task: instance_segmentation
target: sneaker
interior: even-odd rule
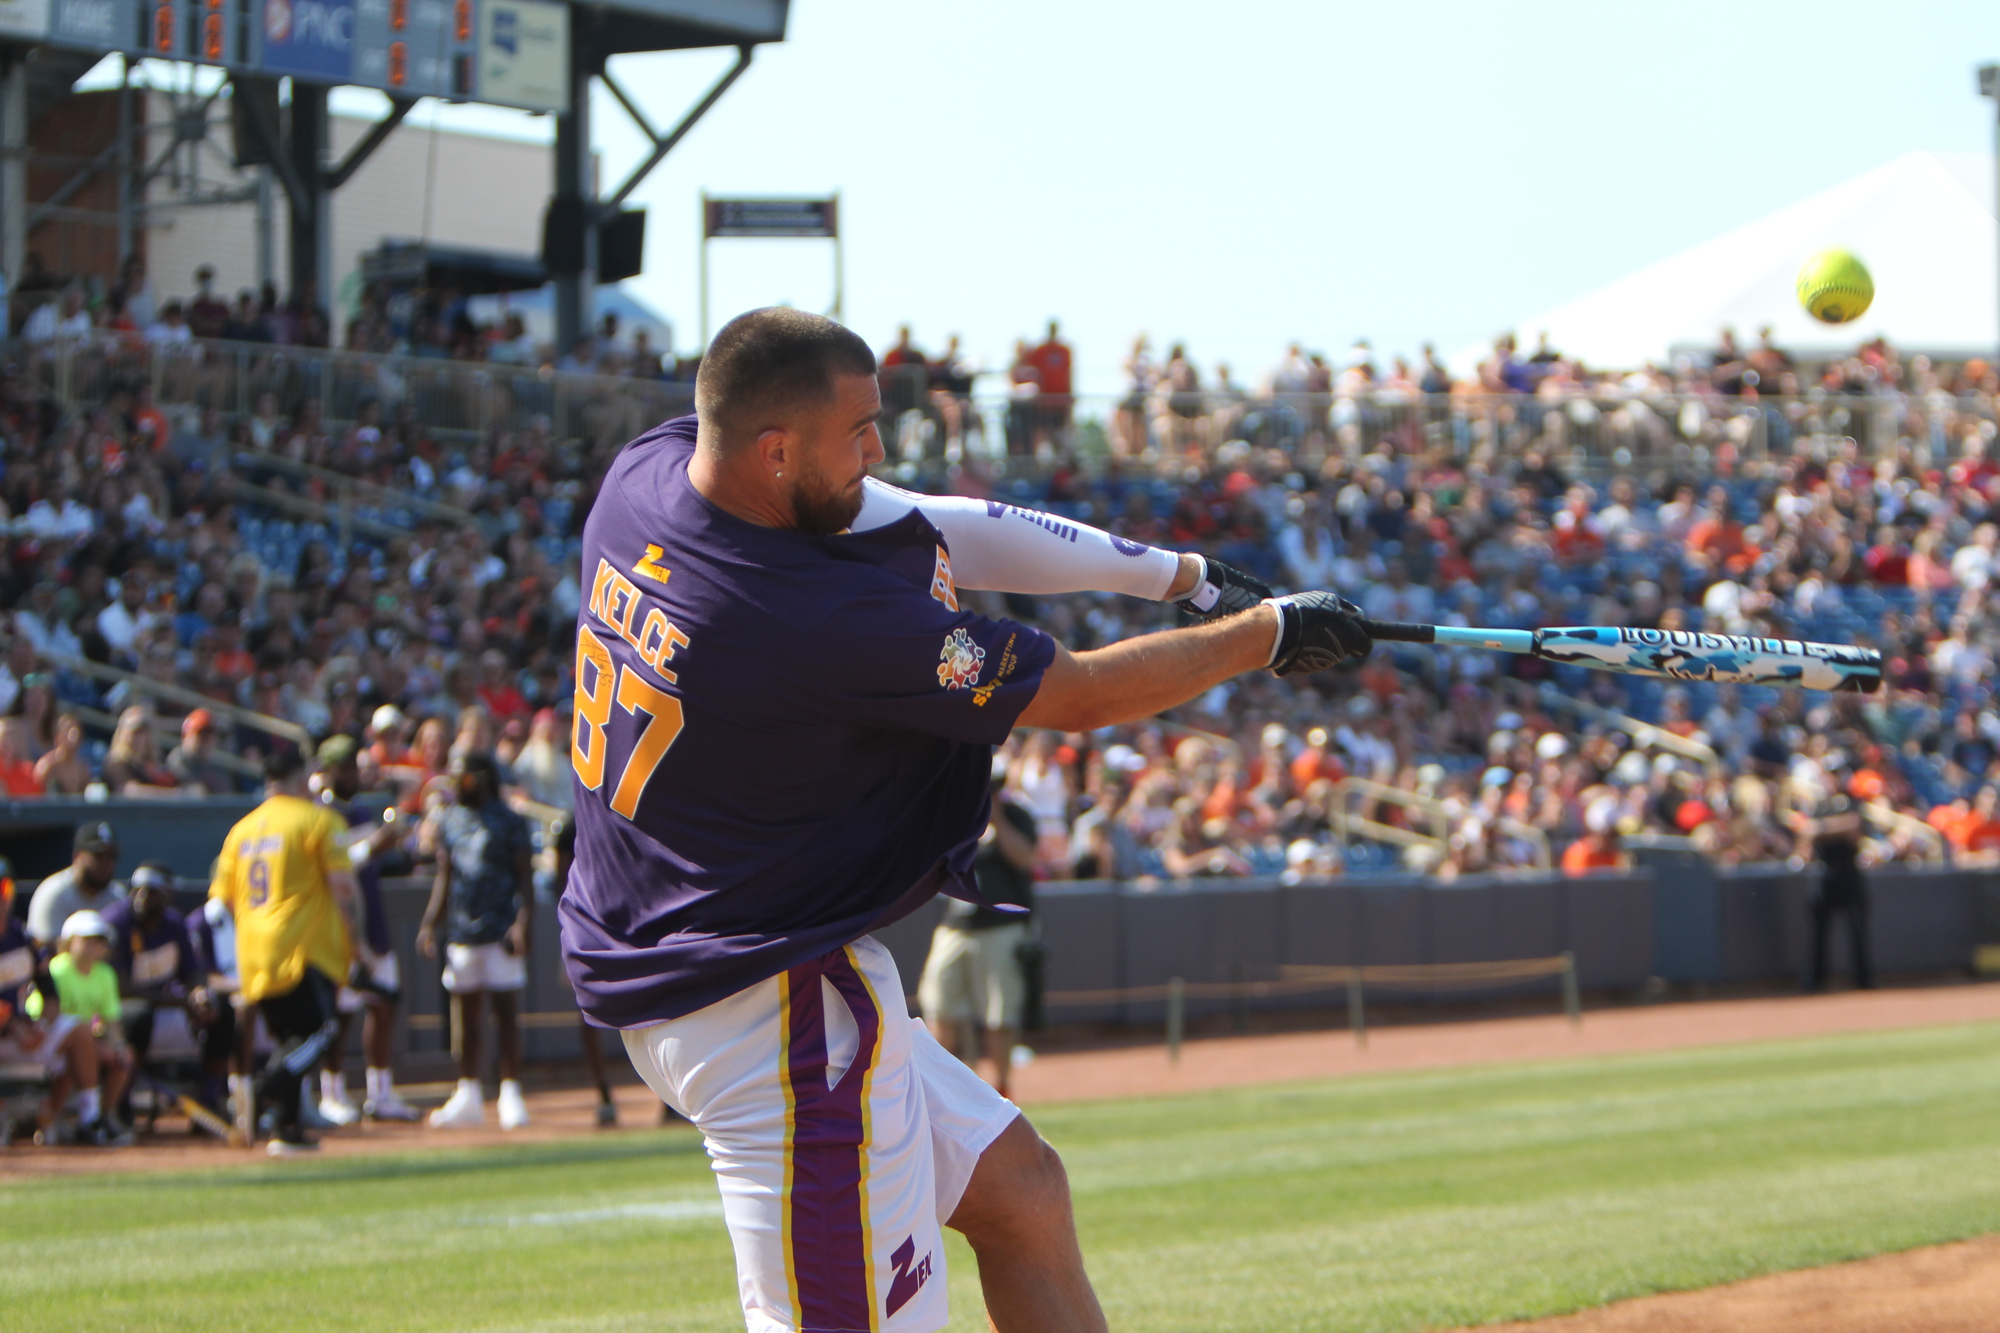
[[[518,1083],[511,1080],[504,1080],[501,1085],[497,1105],[498,1120],[501,1129],[510,1131],[526,1126],[529,1122],[529,1116]]]
[[[384,1097],[370,1098],[363,1103],[363,1114],[372,1121],[410,1123],[417,1121],[420,1117],[418,1111],[392,1092]]]
[[[475,1128],[481,1126],[484,1120],[483,1096],[476,1085],[461,1083],[446,1103],[431,1113],[428,1123],[433,1128]]]
[[[316,1098],[309,1095],[301,1095],[299,1113],[301,1127],[309,1130],[322,1131],[338,1127],[338,1123],[322,1113],[322,1103]]]
[[[601,1128],[612,1128],[618,1126],[618,1117],[616,1105],[612,1102],[603,1102],[596,1108],[595,1119],[596,1125]]]
[[[274,1157],[284,1157],[308,1154],[319,1151],[319,1144],[301,1129],[282,1130],[266,1144],[267,1155]]]
[[[136,1142],[135,1133],[106,1117],[80,1130],[74,1141],[76,1146],[99,1147],[128,1147]]]
[[[318,1102],[319,1115],[332,1127],[344,1127],[354,1124],[360,1117],[361,1112],[351,1101],[343,1097],[339,1099],[323,1098]]]

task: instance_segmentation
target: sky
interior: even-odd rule
[[[1016,339],[1060,318],[1086,392],[1116,392],[1132,336],[1183,342],[1205,378],[1221,360],[1254,384],[1294,339],[1335,356],[1363,337],[1383,356],[1412,355],[1428,339],[1446,353],[1911,150],[1992,152],[1995,105],[1976,94],[1976,66],[2000,58],[2000,10],[1989,4],[1679,3],[1674,5],[1261,3],[1247,6],[1106,0],[793,0],[787,41],[759,48],[754,65],[633,196],[649,210],[644,273],[629,286],[673,322],[681,351],[699,343],[697,199],[710,194],[842,194],[846,321],[881,348],[906,321],[926,349],[958,332],[974,358],[1003,369]],[[776,301],[825,311],[832,301],[832,247],[824,241],[734,241],[712,244],[712,320]],[[612,71],[660,126],[671,124],[733,60],[733,50],[618,57]],[[552,122],[494,109],[422,106],[408,123],[546,138]],[[607,189],[647,148],[601,90],[592,114]],[[335,106],[365,111],[381,99],[349,90]]]

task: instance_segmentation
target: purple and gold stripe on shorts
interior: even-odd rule
[[[786,1101],[786,1163],[783,1236],[790,1293],[799,1328],[810,1333],[871,1333],[879,1327],[868,1206],[869,1090],[882,1045],[882,1010],[849,947],[791,969],[780,978],[784,1089]],[[857,1023],[858,1043],[854,1061],[829,1088],[824,979],[842,997]]]

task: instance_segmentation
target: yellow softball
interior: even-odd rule
[[[1864,314],[1872,302],[1874,285],[1868,270],[1857,257],[1842,248],[1820,252],[1807,261],[1797,276],[1797,296],[1804,309],[1816,319],[1829,324],[1849,323]]]

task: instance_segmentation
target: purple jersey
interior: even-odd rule
[[[164,993],[181,994],[205,981],[201,965],[181,913],[169,907],[150,928],[140,925],[129,899],[112,903],[100,914],[112,934],[111,965],[123,982],[128,993],[151,995]]]
[[[566,964],[583,1012],[599,1024],[626,1029],[685,1015],[841,946],[910,912],[939,891],[977,900],[970,862],[987,820],[990,754],[1037,692],[1055,644],[1041,631],[960,611],[944,538],[919,512],[865,533],[826,537],[756,526],[713,507],[687,480],[697,427],[692,416],[659,426],[627,447],[611,468],[585,527],[573,758],[577,773],[577,857],[559,907]]]

